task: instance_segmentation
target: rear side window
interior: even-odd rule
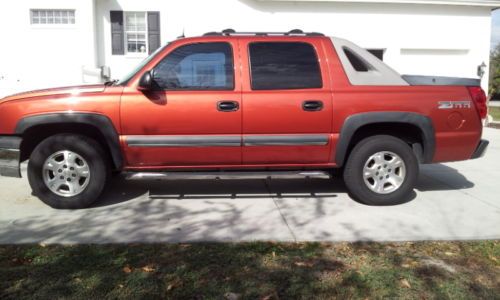
[[[322,88],[322,83],[321,74],[318,59],[315,50],[310,44],[297,42],[258,42],[249,44],[249,49],[251,69],[251,85],[253,90],[299,89]]]
[[[349,61],[353,67],[357,72],[367,72],[374,69],[373,68],[373,67],[363,59],[360,57],[350,49],[344,46],[343,50]]]
[[[234,79],[233,56],[231,46],[227,43],[217,42],[215,43],[203,43],[181,46],[170,53],[154,68],[153,77],[156,84],[162,89],[175,90],[234,90]]]

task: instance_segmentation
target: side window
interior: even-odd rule
[[[228,43],[220,42],[214,43],[203,43],[181,46],[169,54],[153,69],[153,78],[160,88],[175,90],[230,90],[234,89],[234,79],[233,56],[231,47]]]
[[[249,50],[251,69],[251,85],[253,90],[299,89],[318,88],[322,88],[322,82],[320,69],[318,59],[314,48],[310,44],[298,42],[258,42],[249,44]]]
[[[355,53],[350,49],[344,46],[343,50],[349,61],[353,67],[357,72],[367,72],[373,70],[375,69],[367,62],[357,54]]]

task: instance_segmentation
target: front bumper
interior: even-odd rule
[[[487,148],[489,144],[489,141],[485,140],[481,140],[475,151],[472,156],[471,159],[475,159],[483,157],[486,152]]]
[[[22,137],[10,136],[0,136],[0,176],[14,177],[21,178],[20,163],[20,146],[22,141]]]

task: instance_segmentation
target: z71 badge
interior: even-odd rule
[[[471,106],[471,101],[441,101],[437,103],[439,104],[438,108],[441,109],[460,109],[464,108],[465,109],[469,109],[473,106]]]

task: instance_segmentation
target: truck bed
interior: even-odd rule
[[[469,78],[449,77],[432,76],[410,75],[402,75],[402,78],[412,86],[480,86],[480,79]]]

